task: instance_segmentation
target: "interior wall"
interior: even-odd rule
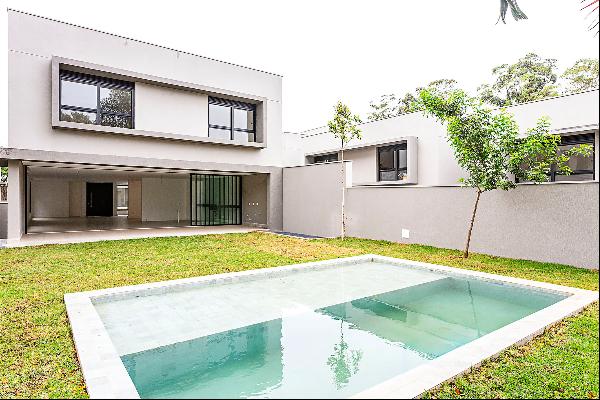
[[[85,193],[83,189],[83,181],[69,181],[69,217],[81,217],[85,216]]]
[[[62,179],[32,179],[31,184],[32,218],[47,218],[51,217],[62,218],[69,217],[69,197],[70,199],[69,181]]]
[[[242,223],[246,225],[265,227],[267,226],[267,193],[268,175],[264,174],[258,174],[254,175],[242,176]]]
[[[130,179],[128,182],[128,219],[142,219],[142,179]]]
[[[142,178],[142,189],[142,221],[176,221],[179,214],[179,221],[189,220],[190,202],[190,184],[189,175],[184,178]]]

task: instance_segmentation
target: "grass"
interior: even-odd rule
[[[78,365],[63,301],[64,293],[266,267],[368,253],[373,253],[537,280],[594,290],[598,290],[598,273],[561,265],[509,259],[474,254],[466,261],[456,251],[416,245],[404,245],[387,242],[353,239],[328,239],[307,241],[261,233],[146,239],[9,249],[0,249],[0,382],[0,398],[87,397],[82,375]],[[580,314],[564,321],[527,345],[510,349],[466,375],[427,394],[428,397],[598,397],[598,305],[594,304]]]

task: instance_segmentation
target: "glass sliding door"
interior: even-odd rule
[[[204,226],[219,225],[238,225],[242,223],[241,212],[241,176],[229,175],[214,175],[192,174],[190,179],[191,199],[191,225],[200,225]]]

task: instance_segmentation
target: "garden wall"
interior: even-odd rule
[[[470,249],[474,252],[506,257],[560,263],[598,270],[599,246],[599,182],[583,183],[558,183],[538,185],[523,184],[511,192],[495,191],[482,194]],[[349,187],[346,197],[347,236],[387,240],[404,243],[417,243],[446,248],[463,249],[475,195],[474,189],[458,187],[380,186]],[[297,190],[292,203],[284,195],[284,230],[323,236],[339,236],[341,224],[331,216],[339,211],[339,204],[333,194],[339,186],[337,174],[324,172],[337,167],[324,165],[320,170],[309,167],[297,167],[294,175],[284,173],[284,188],[301,182],[302,190]],[[293,224],[288,224],[291,213]],[[324,196],[318,195],[325,189]],[[402,237],[403,228],[406,237]]]

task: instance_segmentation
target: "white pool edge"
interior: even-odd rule
[[[416,267],[442,273],[487,280],[566,294],[570,297],[473,341],[427,363],[357,394],[352,398],[414,398],[443,383],[470,370],[509,347],[525,343],[544,332],[546,328],[578,312],[588,305],[598,300],[598,292],[474,271],[371,254],[315,262],[182,279],[84,292],[65,294],[64,299],[78,358],[90,398],[140,398],[91,300],[113,300],[129,297],[137,293],[156,294],[218,284],[236,282],[263,276],[274,276],[291,271],[316,269],[338,265],[377,261],[405,267]]]

